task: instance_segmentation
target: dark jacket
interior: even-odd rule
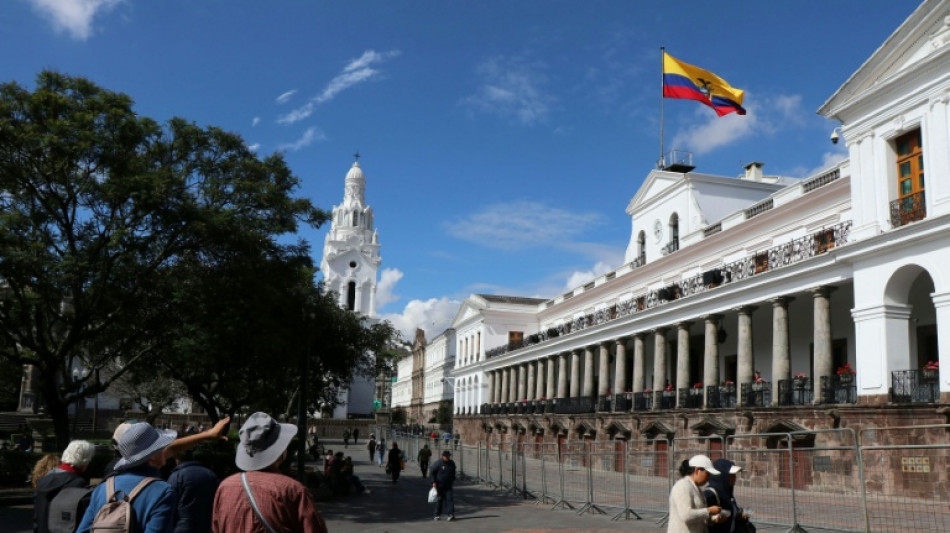
[[[48,517],[50,502],[64,488],[70,487],[79,488],[89,487],[88,481],[79,474],[57,467],[49,472],[37,482],[34,499],[34,532],[43,533],[48,532]]]
[[[707,505],[718,505],[731,514],[726,521],[718,523],[710,523],[708,529],[710,533],[730,533],[733,529],[733,525],[739,517],[741,511],[734,497],[734,488],[728,481],[729,475],[728,473],[734,463],[726,459],[717,459],[713,465],[721,473],[717,475],[710,475],[706,488],[703,490]]]
[[[387,462],[391,468],[400,468],[403,459],[403,455],[402,451],[397,448],[389,450],[387,458]]]
[[[175,467],[168,479],[169,483],[178,495],[178,500],[174,533],[206,533],[211,531],[214,498],[219,482],[217,476],[210,470],[197,461],[185,461]]]
[[[439,458],[432,466],[430,470],[430,475],[431,481],[437,485],[440,489],[452,488],[456,477],[456,465],[453,460],[449,459]]]

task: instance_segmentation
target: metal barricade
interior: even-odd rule
[[[624,465],[626,474],[624,478],[627,506],[616,518],[629,518],[630,513],[640,518],[640,513],[654,513],[665,516],[668,511],[668,496],[671,486],[670,467],[671,463],[670,454],[671,444],[666,438],[644,440],[631,440],[625,443],[626,447]]]
[[[950,425],[929,425],[925,426],[864,429],[859,434],[861,460],[858,464],[865,480],[868,530],[873,531],[926,531],[941,532],[950,531],[950,482],[947,475],[950,470],[950,445],[947,441],[947,433]],[[911,444],[911,442],[930,442],[930,444]]]
[[[596,512],[602,514],[606,514],[605,508],[621,509],[626,507],[626,501],[624,495],[624,441],[619,440],[594,441],[589,443],[588,473],[589,504],[578,512]]]
[[[559,481],[561,488],[561,495],[554,508],[562,507],[573,508],[577,505],[584,505],[589,503],[589,497],[587,469],[588,454],[586,441],[560,443],[560,455],[559,462],[560,466]]]
[[[540,486],[538,491],[536,491],[536,504],[543,505],[549,503],[556,504],[561,498],[560,487],[560,464],[558,460],[558,443],[539,443],[537,450],[537,462],[535,470],[529,462],[528,472],[537,472],[536,475],[540,477]]]

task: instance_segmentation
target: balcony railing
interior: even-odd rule
[[[760,381],[758,382],[750,382],[742,384],[742,394],[743,398],[742,405],[745,406],[766,407],[771,405],[771,383],[767,381]]]
[[[763,273],[785,267],[818,255],[848,243],[852,222],[846,221],[763,251],[682,280],[673,285],[642,293],[608,307],[525,337],[522,342],[506,344],[486,351],[486,358],[490,359],[562,336],[600,325],[666,304],[671,294],[677,299],[691,296]]]
[[[896,403],[938,403],[940,398],[939,370],[902,370],[892,372],[892,400]]]
[[[632,409],[635,411],[641,411],[650,410],[653,408],[654,398],[654,392],[640,392],[638,393],[633,393],[633,404]]]
[[[590,413],[594,412],[595,403],[594,398],[586,397],[578,397],[574,398],[562,398],[554,400],[554,408],[553,412],[559,414],[577,414]]]
[[[680,244],[678,239],[673,239],[665,245],[663,247],[661,250],[661,254],[664,256],[668,255],[678,250]]]
[[[703,408],[703,388],[679,388],[680,408]]]
[[[722,386],[712,386],[706,387],[706,394],[707,408],[734,408],[737,403],[736,385],[724,385]]]
[[[821,403],[830,404],[856,404],[857,398],[855,380],[854,374],[840,374],[842,375],[821,376],[820,384],[821,396]]]
[[[804,405],[808,405],[813,403],[813,388],[811,379],[807,378],[794,378],[790,380],[778,380],[778,403],[783,406]]]
[[[890,202],[890,215],[892,227],[900,227],[916,221],[922,220],[926,217],[925,192],[921,192],[896,200]]]

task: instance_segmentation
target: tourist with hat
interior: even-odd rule
[[[266,413],[258,412],[250,416],[239,431],[240,439],[234,464],[244,472],[229,477],[222,481],[215,496],[212,529],[213,533],[266,533],[280,531],[290,531],[304,533],[327,533],[326,525],[316,508],[314,498],[308,489],[298,481],[281,473],[278,468],[286,458],[288,445],[297,432],[296,425],[279,423]]]
[[[439,520],[444,511],[447,516],[447,520],[450,521],[454,520],[454,482],[456,478],[456,465],[451,458],[452,452],[448,450],[444,450],[438,460],[431,466],[430,475],[432,486],[438,491],[438,498],[435,504],[434,519]]]
[[[742,467],[727,459],[722,458],[717,460],[712,464],[720,473],[711,476],[704,490],[705,499],[708,505],[719,505],[723,508],[718,519],[709,525],[709,533],[731,533],[741,531],[746,531],[749,523],[749,513],[739,507],[734,495],[734,487],[737,480],[737,474],[742,471]]]
[[[676,482],[670,492],[669,501],[670,510],[667,531],[669,533],[706,533],[708,524],[718,520],[722,508],[718,505],[707,505],[701,487],[707,483],[711,475],[719,475],[720,471],[714,467],[709,457],[705,455],[696,455],[687,460],[683,461],[679,468],[682,478]]]
[[[171,486],[160,479],[160,469],[165,463],[166,449],[175,439],[175,433],[159,431],[148,423],[142,422],[129,425],[117,439],[117,447],[121,457],[115,466],[115,475],[99,485],[93,492],[89,504],[77,529],[77,533],[89,533],[97,512],[106,504],[108,491],[113,490],[128,497],[137,487],[139,491],[131,502],[135,530],[142,532],[170,532],[173,528],[177,496]]]

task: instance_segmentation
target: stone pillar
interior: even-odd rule
[[[771,404],[775,406],[779,405],[781,399],[778,393],[778,381],[791,379],[790,341],[789,337],[788,304],[794,299],[790,297],[777,297],[770,300],[773,309],[772,364],[772,399]]]
[[[559,398],[565,398],[569,397],[569,391],[568,387],[569,383],[568,362],[568,353],[566,352],[558,354],[558,381],[556,397]]]
[[[583,397],[589,398],[593,396],[594,392],[594,353],[592,347],[584,347],[584,365],[583,388],[582,393]]]
[[[703,317],[704,323],[704,377],[703,382],[705,387],[718,386],[720,379],[718,331],[719,321],[723,318],[722,315],[707,315]],[[706,395],[704,395],[704,407],[705,403]]]
[[[546,358],[542,358],[537,361],[537,374],[536,399],[545,398],[545,399],[549,398],[546,393],[545,389],[546,375],[545,368],[548,363]]]
[[[660,391],[664,390],[666,382],[667,367],[666,360],[666,340],[665,338],[666,328],[657,328],[654,332],[654,376],[653,383],[654,397],[657,398],[661,396]],[[653,409],[659,409],[659,401],[654,401],[653,405]]]
[[[518,397],[518,367],[514,364],[510,369],[510,377],[509,398],[508,402],[515,402],[521,400]]]
[[[571,353],[570,389],[570,397],[575,398],[580,396],[581,391],[580,387],[581,383],[580,374],[580,366],[581,350],[576,350]]]
[[[638,333],[633,335],[633,380],[632,389],[634,393],[643,392],[646,387],[646,361],[644,337],[644,333]]]
[[[500,370],[501,374],[501,394],[500,403],[505,403],[510,402],[509,386],[510,382],[510,372],[509,368],[505,368]]]
[[[518,375],[517,396],[516,401],[520,402],[522,400],[526,398],[527,374],[526,369],[524,364],[518,364]]]
[[[532,401],[535,399],[536,379],[536,371],[534,361],[526,363],[526,381],[525,394],[522,398]]]
[[[599,345],[599,362],[597,390],[597,396],[605,396],[610,392],[617,392],[611,390],[610,378],[610,360],[609,346],[606,342]]]
[[[937,326],[950,324],[950,293],[946,292],[940,293],[935,292],[930,295],[935,306],[936,318]],[[942,392],[940,402],[946,403],[947,392],[950,381],[950,364],[943,364],[938,370],[938,380],[939,388]],[[938,345],[937,350],[938,354],[946,354],[950,353],[950,332],[944,329],[938,329],[937,341]]]
[[[686,403],[686,398],[680,396],[682,390],[686,388],[687,394],[691,386],[689,363],[690,356],[689,351],[689,329],[693,322],[684,321],[676,324],[677,332],[677,364],[676,373],[677,407],[685,407]]]
[[[626,379],[627,375],[626,354],[626,338],[620,338],[615,341],[615,356],[613,393],[617,394],[621,394],[627,391],[627,386]]]
[[[555,382],[555,366],[556,356],[547,358],[546,365],[547,372],[546,373],[546,397],[548,400],[555,398],[556,392],[555,386],[560,384]]]
[[[495,372],[491,371],[487,373],[487,383],[488,387],[487,396],[487,401],[484,403],[494,403],[494,396],[496,384],[495,379]]]
[[[752,313],[758,308],[754,306],[745,306],[735,309],[737,315],[737,382],[740,403],[748,392],[741,388],[753,380],[754,371]]]
[[[814,358],[813,363],[814,373],[812,377],[813,395],[813,400],[815,404],[821,403],[821,380],[823,376],[830,376],[834,373],[833,362],[831,324],[830,297],[833,287],[818,287],[810,291],[813,298],[813,314],[814,318],[813,329]]]

